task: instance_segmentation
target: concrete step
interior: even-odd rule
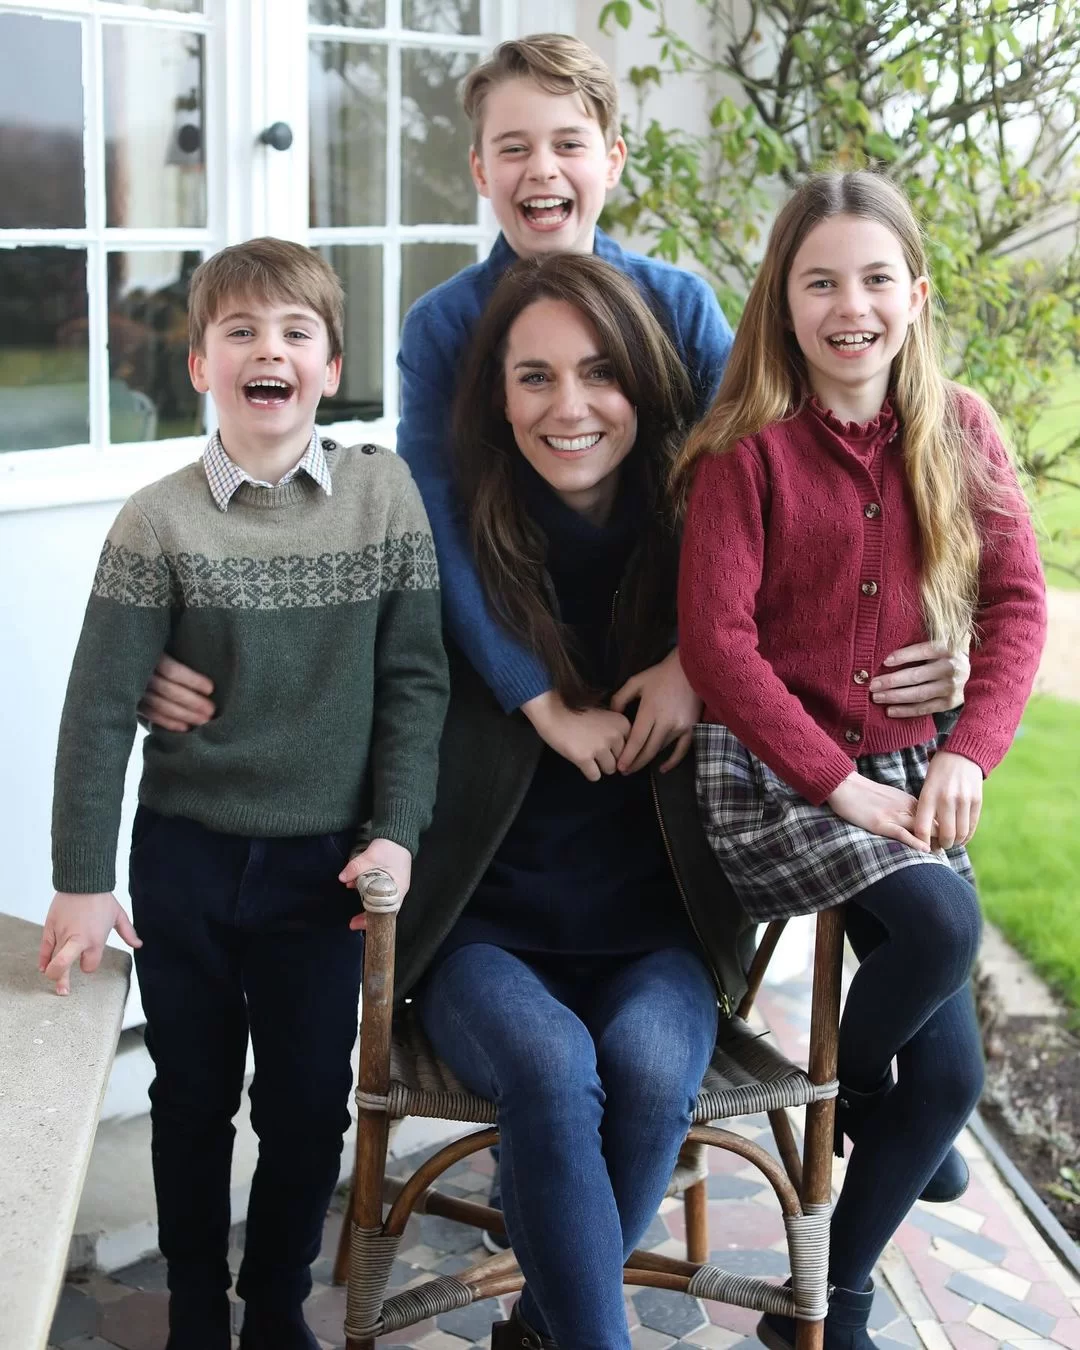
[[[120,1027],[129,983],[131,961],[125,953],[108,949],[94,978],[75,980],[72,995],[59,999],[36,969],[42,926],[0,914],[0,1149],[3,1159],[0,1182],[0,1350],[43,1350],[64,1274],[65,1257]]]

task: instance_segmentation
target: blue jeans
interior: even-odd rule
[[[716,989],[702,960],[690,950],[670,948],[635,956],[567,958],[516,955],[493,945],[475,944],[457,949],[428,976],[419,995],[420,1018],[437,1053],[470,1089],[497,1102],[502,1203],[507,1230],[527,1282],[520,1310],[528,1323],[567,1350],[630,1350],[623,1299],[622,1266],[650,1223],[666,1190],[717,1035]]]
[[[336,880],[356,832],[295,838],[259,839],[217,833],[185,818],[165,817],[140,806],[133,831],[130,878],[134,922],[144,945],[134,955],[156,1076],[150,1091],[153,1162],[161,1248],[176,1311],[227,1289],[232,1118],[240,1107],[248,1036],[253,1044],[256,1070],[250,1092],[252,1125],[259,1139],[259,1155],[251,1190],[238,1292],[247,1301],[297,1309],[311,1289],[310,1264],[318,1255],[326,1209],[339,1174],[362,970],[363,933],[348,930],[357,895]]]

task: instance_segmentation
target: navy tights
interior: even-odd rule
[[[830,1279],[842,1288],[862,1290],[881,1252],[962,1129],[982,1090],[983,1068],[980,1037],[969,980],[981,929],[978,899],[971,886],[946,866],[920,864],[905,867],[867,888],[846,910],[847,934],[861,965],[851,984],[840,1027],[839,1076],[842,1085],[863,1093],[879,1087],[896,1059],[898,1080],[881,1107],[868,1116],[851,1151],[844,1184],[834,1213],[831,1232]]]

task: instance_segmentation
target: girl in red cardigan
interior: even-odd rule
[[[1031,688],[1045,631],[1043,578],[1026,507],[990,409],[942,374],[933,331],[927,261],[916,220],[903,193],[883,176],[859,172],[815,175],[796,193],[775,222],[715,405],[687,442],[675,472],[688,496],[679,585],[680,651],[684,670],[706,706],[696,737],[699,802],[710,841],[749,914],[760,920],[805,914],[845,901],[848,936],[861,962],[848,996],[840,1031],[838,1130],[854,1143],[832,1225],[826,1350],[867,1348],[872,1266],[916,1198],[954,1199],[967,1185],[967,1169],[952,1145],[982,1089],[981,1045],[968,982],[981,922],[965,846],[977,826],[984,777],[1006,753]],[[973,649],[964,705],[946,738],[930,718],[897,720],[877,700],[888,652],[930,638]],[[795,1343],[793,1322],[767,1314],[757,1332],[765,1345],[786,1350]]]

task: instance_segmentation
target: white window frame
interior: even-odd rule
[[[374,422],[336,424],[331,430],[345,439],[365,436],[393,446],[397,411],[397,359],[401,245],[416,242],[474,244],[482,257],[498,230],[486,202],[481,202],[475,222],[464,225],[401,226],[399,219],[400,155],[400,53],[407,46],[482,53],[514,32],[574,31],[576,0],[481,0],[481,34],[467,37],[412,32],[401,28],[402,0],[387,0],[387,23],[383,29],[332,28],[307,24],[307,0],[205,0],[201,15],[95,0],[0,0],[0,16],[12,13],[77,20],[83,28],[84,137],[86,220],[80,229],[0,230],[0,248],[28,245],[77,247],[87,253],[90,418],[91,444],[0,453],[0,512],[123,499],[137,488],[193,459],[203,449],[204,436],[117,445],[108,445],[108,331],[106,254],[111,251],[202,251],[204,256],[227,244],[267,232],[311,244],[380,244],[383,248],[383,417]],[[169,30],[200,32],[204,38],[204,136],[208,221],[203,229],[130,229],[105,226],[101,28],[114,22],[139,22]],[[308,229],[308,43],[311,37],[387,45],[390,96],[387,123],[388,225],[377,227]],[[280,153],[258,143],[259,132],[279,120],[293,129],[292,149]]]

